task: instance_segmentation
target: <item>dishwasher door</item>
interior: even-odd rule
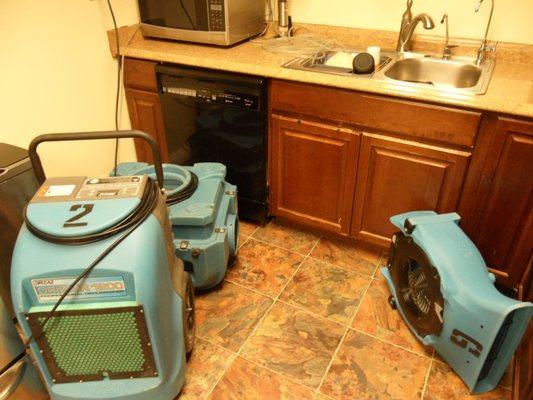
[[[267,165],[267,105],[266,82],[264,78],[214,71],[162,65],[156,67],[169,159],[171,163],[181,165],[190,165],[203,162],[216,162],[224,164],[227,168],[227,181],[238,187],[239,214],[240,218],[264,222],[268,214]]]

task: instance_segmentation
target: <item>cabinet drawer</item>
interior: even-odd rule
[[[128,88],[133,88],[153,92],[157,92],[157,81],[155,71],[155,65],[158,63],[151,61],[141,60],[126,58],[124,62],[124,86]]]
[[[275,80],[271,82],[270,98],[272,110],[289,110],[294,113],[299,113],[361,126],[373,131],[393,133],[405,137],[445,143],[465,147],[473,147],[481,117],[480,112],[459,109],[443,106],[368,94],[346,90],[314,85]]]

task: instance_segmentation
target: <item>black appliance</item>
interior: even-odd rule
[[[227,166],[227,180],[238,187],[239,215],[243,220],[265,221],[268,215],[267,162],[267,87],[265,78],[230,73],[164,65],[158,65],[156,69],[170,163],[189,166],[199,162],[219,162]]]
[[[22,221],[23,210],[26,204],[33,196],[38,188],[37,182],[33,172],[27,151],[21,148],[0,142],[0,249],[0,297],[4,302],[11,316],[14,317],[10,288],[10,271],[12,252]]]

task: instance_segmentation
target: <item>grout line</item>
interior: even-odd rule
[[[420,400],[423,400],[425,396],[428,384],[433,362],[434,361],[434,357],[432,356],[426,375],[421,395]]]
[[[293,250],[287,248],[268,242],[264,240],[258,239],[254,237],[250,236],[249,239],[256,241],[260,243],[268,245],[282,250],[297,254],[304,257],[307,257],[307,255],[303,253]],[[313,248],[317,245],[315,243],[312,248]]]
[[[401,349],[418,356],[428,359],[433,359],[433,355],[430,355],[419,353],[413,350],[399,345],[387,340],[381,338],[356,328],[352,327],[349,328],[349,329],[373,338],[377,340],[391,345],[397,348]]]
[[[372,282],[372,279],[368,284],[360,301],[357,307],[355,312],[346,328],[344,333],[333,355],[317,388],[315,391],[315,400],[318,395],[322,386],[335,359],[347,335],[354,320],[366,294],[370,287]]]
[[[228,365],[224,371],[204,397],[204,400],[207,400],[211,395],[214,390],[227,373],[229,369],[234,362],[238,356],[234,353],[233,352],[231,356],[232,358],[231,360],[228,364]]]
[[[266,297],[272,300],[273,300],[277,299],[275,297],[269,294],[262,292],[257,289],[243,285],[242,283],[225,278],[224,281],[231,284],[235,285],[253,292],[264,297]]]

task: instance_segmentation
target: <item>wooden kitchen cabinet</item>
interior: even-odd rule
[[[349,233],[360,138],[360,133],[348,128],[340,128],[324,123],[302,120],[273,114],[270,120],[270,182],[271,206],[273,214],[304,224],[345,235]]]
[[[168,161],[168,154],[160,101],[158,93],[155,69],[156,62],[126,58],[124,64],[124,77],[125,93],[132,129],[141,130],[153,136],[159,145],[160,150],[163,162]],[[138,161],[153,163],[150,146],[141,140],[135,138],[135,145]]]
[[[460,212],[465,218],[462,227],[478,247],[488,265],[498,277],[498,282],[509,288],[517,288],[525,272],[533,257],[533,217],[532,213],[533,197],[533,122],[492,115],[482,127],[461,201]]]
[[[166,145],[166,140],[162,115],[160,102],[158,94],[134,89],[126,89],[125,91],[132,128],[140,130],[149,134],[154,137],[159,145],[163,162],[168,161],[168,153]],[[149,163],[153,162],[150,145],[139,139],[135,139],[135,146],[138,160]]]
[[[390,216],[414,210],[433,210],[440,213],[456,211],[470,156],[469,152],[428,145],[387,136],[365,133],[362,139],[352,220],[351,235],[363,241],[384,246],[388,246],[392,234],[397,229],[389,221]]]

